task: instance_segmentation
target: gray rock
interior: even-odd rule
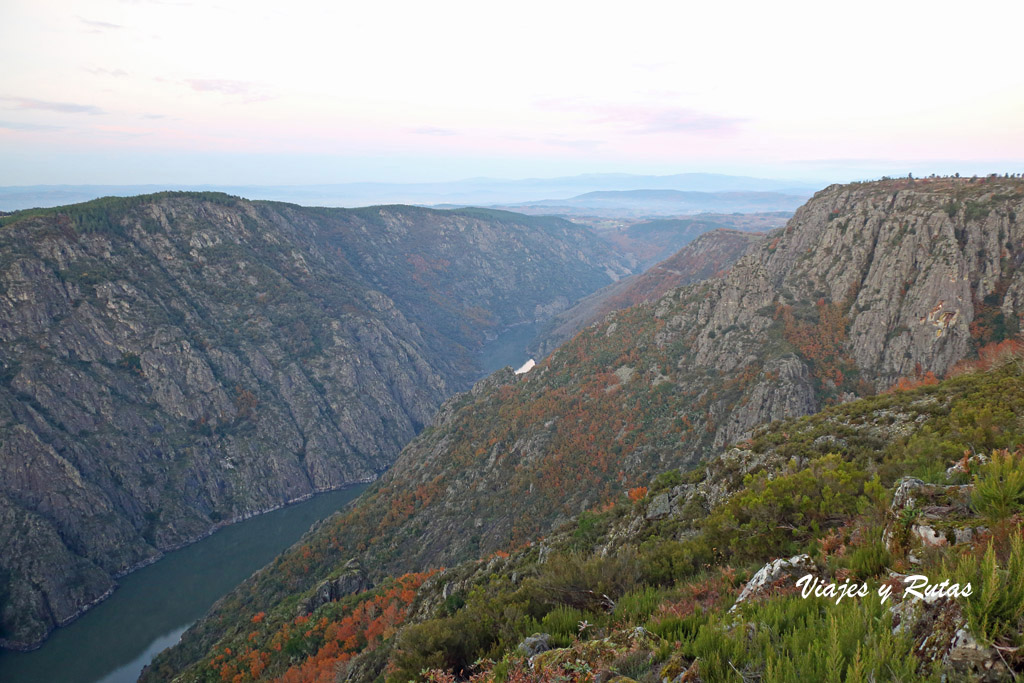
[[[749,580],[729,611],[735,611],[740,603],[751,599],[755,599],[768,591],[775,585],[783,581],[795,583],[796,580],[805,575],[817,573],[818,569],[816,565],[809,555],[801,554],[788,559],[780,558],[767,563]]]
[[[551,649],[550,641],[550,635],[546,633],[535,634],[526,638],[518,645],[517,649],[520,653],[529,658]]]
[[[897,484],[894,491],[890,511],[897,514],[905,509],[914,508],[916,501],[915,494],[927,485],[922,480],[912,477],[903,477]]]
[[[671,509],[668,494],[663,493],[654,497],[649,503],[646,515],[646,519],[651,520],[657,520],[669,516]]]
[[[300,603],[297,609],[298,616],[307,616],[323,605],[340,599],[345,596],[362,592],[372,588],[372,584],[368,579],[363,569],[356,560],[351,560],[346,564],[342,575],[335,579],[325,581],[318,585],[312,596]]]

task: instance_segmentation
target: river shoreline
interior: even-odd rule
[[[289,509],[308,502],[318,496],[343,492],[348,489],[359,486],[363,487],[376,480],[376,476],[348,482],[340,486],[316,490],[311,493],[300,496],[281,504],[235,516],[218,522],[201,535],[173,547],[159,550],[159,554],[114,575],[115,585],[102,595],[78,610],[76,614],[49,631],[40,642],[29,645],[22,643],[7,643],[0,640],[0,660],[4,656],[29,655],[45,648],[55,635],[72,626],[90,613],[97,607],[117,595],[122,586],[121,580],[129,578],[140,570],[157,565],[175,553],[186,549],[214,536],[217,531],[233,527],[242,522],[261,517],[269,513]]]

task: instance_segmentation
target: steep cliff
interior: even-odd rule
[[[371,570],[406,571],[486,554],[527,540],[669,467],[690,467],[728,443],[745,439],[756,424],[811,413],[823,406],[888,387],[902,377],[942,374],[981,345],[1015,334],[1021,315],[1024,249],[1024,181],[994,178],[884,181],[826,188],[801,208],[780,234],[750,250],[724,277],[674,290],[657,301],[610,315],[602,324],[586,329],[519,380],[499,373],[444,407],[430,428],[406,447],[393,468],[353,510],[330,521],[227,598],[160,661],[161,672],[173,671],[201,656],[222,637],[244,627],[245,612],[272,606],[291,591],[303,591],[354,554]]]
[[[672,289],[721,275],[741,257],[751,245],[764,238],[762,233],[737,231],[719,228],[702,234],[675,254],[645,271],[619,280],[586,297],[570,308],[560,313],[547,322],[532,345],[535,357],[546,356],[585,327],[601,320],[611,312],[659,298]]]
[[[217,526],[321,491],[376,478],[429,419],[444,398],[477,378],[476,352],[482,340],[504,326],[541,317],[555,301],[569,302],[626,273],[620,262],[601,242],[568,222],[489,212],[441,212],[411,207],[378,207],[352,211],[249,202],[225,195],[172,193],[17,214],[4,218],[0,239],[0,646],[29,647],[113,589],[115,577],[210,532]]]

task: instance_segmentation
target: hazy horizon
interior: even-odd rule
[[[552,178],[531,178],[510,180],[478,178],[449,182],[409,183],[378,183],[368,182],[297,185],[229,185],[184,183],[121,185],[83,185],[79,184],[0,186],[0,211],[53,207],[85,201],[104,196],[130,196],[167,190],[218,191],[251,199],[275,200],[310,206],[354,207],[387,204],[412,204],[446,207],[460,205],[513,207],[528,202],[568,200],[594,191],[667,190],[708,193],[770,193],[776,202],[794,196],[805,199],[824,185],[819,183],[709,174],[689,174],[658,176],[622,174],[587,174]],[[725,197],[709,197],[702,203],[731,213],[738,204]]]

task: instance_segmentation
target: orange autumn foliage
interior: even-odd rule
[[[385,588],[367,592],[363,600],[336,616],[297,616],[275,627],[264,611],[251,617],[251,622],[260,625],[263,630],[250,633],[245,647],[226,648],[208,664],[218,674],[221,681],[235,683],[248,683],[258,680],[274,679],[283,683],[334,683],[338,666],[361,652],[373,649],[383,640],[392,636],[403,622],[420,586],[434,572],[403,575]],[[298,652],[309,653],[297,657],[295,645],[302,642]]]
[[[838,386],[842,384],[845,378],[844,369],[848,372],[855,367],[846,350],[848,320],[837,303],[826,303],[824,299],[819,299],[816,304],[817,322],[813,323],[796,319],[791,306],[779,304],[776,315],[782,317],[785,340],[794,345],[802,356],[812,362],[814,373],[820,379],[829,381]]]
[[[954,377],[971,371],[987,371],[1012,359],[1024,356],[1024,343],[1015,339],[1008,339],[1000,342],[987,344],[979,349],[977,360],[963,360],[959,362],[947,373],[946,377]]]
[[[629,489],[627,493],[628,497],[631,501],[636,502],[644,498],[648,492],[648,488],[643,486]]]
[[[902,391],[907,391],[922,386],[938,385],[938,380],[931,370],[919,376],[912,378],[902,377],[890,388],[889,392]]]
[[[391,636],[404,621],[409,606],[415,598],[417,589],[431,573],[408,574],[398,579],[389,590],[372,599],[359,603],[348,616],[338,621],[321,620],[311,630],[315,635],[324,637],[324,643],[316,653],[301,663],[292,666],[278,679],[279,683],[334,683],[338,665],[349,660],[360,651],[372,649],[383,639]]]

